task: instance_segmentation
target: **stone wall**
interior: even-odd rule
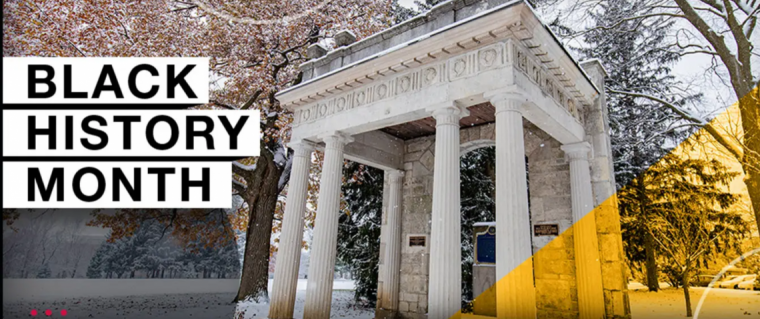
[[[405,145],[404,168],[405,173],[403,185],[402,247],[399,304],[399,311],[403,318],[424,318],[427,311],[429,250],[430,246],[429,238],[432,207],[433,177],[435,140],[433,135],[406,141]],[[409,247],[409,235],[423,235],[428,236],[425,247]]]
[[[565,232],[572,226],[572,220],[569,165],[557,141],[548,137],[541,137],[542,143],[528,154],[531,225],[558,224],[561,236],[533,236],[533,242],[535,283],[536,287],[537,318],[578,318],[577,290],[575,269],[573,236]]]

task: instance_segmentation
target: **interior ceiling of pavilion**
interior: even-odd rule
[[[411,139],[435,134],[435,120],[431,116],[420,120],[387,127],[380,130],[403,140]],[[491,103],[487,102],[475,105],[468,108],[470,115],[460,120],[460,128],[471,127],[485,124],[495,122],[495,108]]]

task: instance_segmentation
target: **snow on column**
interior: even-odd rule
[[[293,317],[297,286],[303,236],[304,218],[304,213],[307,197],[308,177],[312,151],[314,150],[314,145],[306,141],[300,141],[289,145],[294,151],[291,176],[288,189],[287,202],[283,219],[276,264],[270,305],[269,318],[278,319],[289,319]]]
[[[304,313],[304,318],[316,319],[329,318],[331,305],[337,242],[341,184],[342,180],[342,170],[344,159],[344,146],[353,140],[349,137],[336,132],[322,137],[326,145],[317,207],[317,212],[314,229],[308,276],[307,291]]]
[[[461,304],[461,251],[460,235],[461,231],[460,214],[460,131],[459,120],[470,113],[465,109],[453,105],[446,107],[430,110],[436,121],[436,129],[433,194],[430,251],[428,318],[435,319],[449,318],[460,310]]]
[[[495,130],[496,152],[496,253],[497,303],[497,318],[536,318],[535,302],[535,290],[533,278],[532,253],[525,154],[523,126],[523,119],[520,109],[525,99],[521,95],[502,93],[489,97],[496,110],[496,123]]]
[[[595,221],[591,179],[589,164],[589,154],[592,146],[587,142],[563,145],[562,149],[570,160],[571,196],[573,221],[574,250],[580,319],[599,319],[605,317],[605,308],[602,281]]]
[[[383,293],[381,305],[383,309],[389,310],[398,311],[399,291],[400,266],[401,248],[401,220],[402,198],[402,185],[404,173],[405,172],[395,170],[388,172],[389,180],[389,193],[387,213],[387,233],[384,260],[384,267],[385,271],[383,281]]]

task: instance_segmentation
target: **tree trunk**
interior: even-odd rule
[[[682,278],[682,285],[685,299],[686,307],[686,316],[688,317],[693,317],[692,310],[690,297],[689,286],[689,274],[690,272],[688,270],[683,273]]]
[[[273,219],[279,193],[278,183],[283,170],[274,163],[272,153],[266,149],[262,149],[260,157],[249,181],[248,187],[243,194],[249,208],[249,220],[247,232],[243,266],[239,291],[234,301],[242,301],[248,299],[258,302],[268,301],[268,295],[267,291],[270,250],[270,243]]]
[[[739,106],[742,119],[742,126],[744,134],[743,139],[744,157],[741,162],[745,176],[744,181],[747,187],[751,203],[758,229],[760,229],[760,104],[760,88],[756,88],[739,100]]]
[[[658,268],[656,263],[655,244],[654,240],[652,237],[652,235],[647,232],[645,235],[644,245],[646,257],[645,266],[647,281],[647,286],[650,292],[655,292],[659,291],[659,287]]]

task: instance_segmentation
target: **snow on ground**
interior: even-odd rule
[[[701,319],[713,318],[717,319],[742,318],[760,318],[760,291],[753,291],[715,288],[710,290],[699,314],[693,313]],[[636,290],[628,291],[631,305],[632,318],[660,319],[685,318],[686,312],[683,290],[679,288],[665,288],[658,292],[651,293],[646,290]],[[706,288],[690,288],[692,309],[696,310],[699,301]]]
[[[354,295],[352,291],[334,291],[333,295],[331,311],[331,318],[345,318],[368,319],[374,318],[374,309],[359,307],[354,304],[353,299]],[[266,318],[268,314],[269,308],[269,304],[258,304],[250,302],[238,303],[237,313],[242,316],[236,318],[243,318],[247,319],[258,318]],[[296,303],[294,313],[294,318],[303,318],[303,312],[306,294],[304,290],[298,290],[296,297]]]
[[[251,302],[244,302],[237,305],[231,303],[237,290],[239,280],[235,279],[56,279],[3,279],[3,307],[2,318],[28,318],[31,310],[36,309],[42,317],[46,308],[53,311],[53,317],[60,317],[60,310],[67,309],[67,318],[97,318],[110,319],[159,317],[167,319],[206,318],[210,319],[223,318],[233,318],[236,310],[246,318],[265,318],[268,313],[268,304],[255,304]],[[335,280],[332,307],[332,318],[373,318],[374,310],[356,306],[353,300],[354,282],[349,280]],[[303,307],[307,280],[300,279],[298,285],[295,315],[299,319],[303,314]],[[270,290],[273,283],[270,279]]]

